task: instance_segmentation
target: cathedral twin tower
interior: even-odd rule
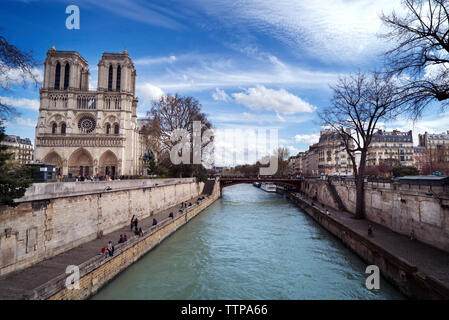
[[[57,169],[57,174],[66,176],[123,175],[139,175],[143,173],[142,155],[145,151],[145,138],[139,132],[137,117],[137,106],[138,100],[135,95],[136,72],[132,61],[125,50],[121,53],[104,53],[98,65],[98,82],[97,89],[93,91],[89,89],[89,70],[87,61],[76,51],[58,51],[53,47],[47,53],[45,62],[44,81],[43,87],[40,91],[40,100],[39,117],[36,129],[35,150],[35,160],[53,163]]]

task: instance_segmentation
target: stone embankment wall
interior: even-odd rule
[[[126,243],[117,245],[115,248],[114,256],[110,258],[106,258],[100,255],[93,258],[79,266],[80,274],[79,289],[70,289],[66,287],[66,280],[69,274],[63,274],[57,277],[35,289],[33,295],[27,299],[76,300],[86,299],[97,292],[102,287],[136,261],[200,213],[220,197],[220,191],[219,182],[216,182],[213,190],[209,196],[198,205],[191,208],[184,209],[185,213],[174,217],[174,219],[168,218],[154,226],[141,238],[132,239]]]
[[[376,244],[367,237],[355,231],[329,216],[318,208],[310,205],[305,201],[298,197],[292,196],[291,200],[295,203],[305,212],[309,215],[326,229],[337,237],[369,264],[378,266],[383,275],[390,281],[396,285],[401,292],[413,299],[449,299],[449,289],[437,280],[419,271],[417,267],[389,252],[382,247]]]
[[[87,182],[49,183],[35,184],[29,188],[23,198],[18,200],[19,204],[16,208],[0,206],[0,275],[22,269],[71,249],[81,244],[94,239],[101,235],[112,232],[129,224],[133,215],[140,219],[148,217],[154,213],[168,208],[183,201],[196,197],[201,194],[204,184],[196,182],[194,178],[182,179],[157,179]]]
[[[449,252],[449,186],[438,186],[372,182],[365,182],[366,218],[382,225],[397,233],[413,237],[420,241]],[[318,201],[333,208],[338,210],[338,204],[328,185],[327,181],[316,179],[306,179],[301,185],[301,191],[312,197],[317,190]],[[356,191],[354,181],[331,181],[345,207],[351,214],[355,212]]]

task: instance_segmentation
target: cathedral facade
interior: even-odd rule
[[[53,47],[47,53],[45,62],[44,81],[40,94],[40,107],[35,139],[35,160],[54,164],[59,175],[67,176],[124,175],[140,175],[144,173],[143,155],[146,151],[146,138],[140,133],[137,117],[138,100],[135,95],[136,73],[133,63],[125,49],[122,53],[104,53],[98,65],[98,83],[96,91],[89,90],[89,70],[87,61],[76,51],[58,51]]]

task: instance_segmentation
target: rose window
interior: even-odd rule
[[[96,126],[96,122],[92,117],[86,116],[79,120],[78,127],[82,133],[90,133],[94,130]]]

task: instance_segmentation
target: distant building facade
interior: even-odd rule
[[[308,176],[315,176],[319,175],[318,166],[318,162],[319,152],[318,143],[311,145],[307,151],[303,153],[302,160],[302,169],[303,175]]]
[[[367,161],[367,166],[376,166],[385,161],[389,161],[392,163],[399,163],[405,166],[413,166],[414,162],[414,151],[412,131],[404,132],[394,130],[390,132],[382,130],[378,130],[374,135],[368,150]]]
[[[18,136],[12,135],[7,135],[1,144],[8,146],[8,151],[13,153],[12,159],[23,165],[31,163],[33,160],[33,146],[30,139],[28,138],[23,139]]]
[[[352,175],[353,171],[352,163],[346,150],[343,139],[335,130],[327,129],[320,132],[320,138],[317,145],[318,151],[318,169],[320,175]]]
[[[135,175],[144,173],[143,158],[147,148],[146,137],[141,134],[137,117],[137,108],[138,100],[135,95],[136,73],[133,63],[125,49],[122,53],[104,53],[98,65],[98,85],[96,90],[89,90],[89,75],[88,62],[76,51],[58,51],[53,47],[47,53],[45,63],[43,87],[40,91],[40,107],[35,139],[35,160],[55,164],[58,175],[86,176],[103,175]]]
[[[424,148],[428,151],[430,158],[431,162],[449,162],[449,131],[438,134],[430,134],[426,132],[418,135],[419,141],[419,146]]]
[[[293,175],[298,175],[302,173],[302,160],[304,153],[305,152],[299,152],[297,155],[289,157],[288,162],[288,166],[287,173]]]

